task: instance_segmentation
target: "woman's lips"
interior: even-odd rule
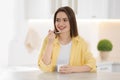
[[[66,28],[64,27],[59,27],[58,26],[59,30],[62,30]]]

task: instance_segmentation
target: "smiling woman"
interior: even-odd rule
[[[96,70],[96,62],[94,58],[89,50],[86,42],[83,38],[79,36],[77,28],[76,18],[74,13],[71,7],[65,6],[66,7],[61,7],[55,12],[54,19],[54,30],[49,30],[47,35],[43,43],[38,61],[38,65],[40,68],[41,69],[46,72],[56,71],[56,69],[57,65],[64,64],[66,65],[61,66],[59,70],[60,73],[68,73],[85,72],[95,72]],[[56,35],[54,32],[54,31],[61,32],[61,33]]]

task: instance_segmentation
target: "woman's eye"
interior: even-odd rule
[[[60,22],[60,20],[58,19],[56,19],[56,22]]]
[[[68,20],[69,19],[64,19],[64,22],[67,22]]]

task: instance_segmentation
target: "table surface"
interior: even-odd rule
[[[105,72],[89,73],[77,73],[65,74],[61,74],[57,72],[49,72],[49,73],[47,72],[45,73],[39,70],[35,70],[35,69],[33,70],[23,70],[19,71],[21,70],[11,71],[6,71],[1,74],[0,73],[0,77],[1,75],[0,80],[120,80],[120,72]]]

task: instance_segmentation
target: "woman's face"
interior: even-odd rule
[[[57,30],[61,32],[62,33],[70,32],[70,25],[69,20],[65,12],[58,12],[56,16],[55,27],[56,25]]]

